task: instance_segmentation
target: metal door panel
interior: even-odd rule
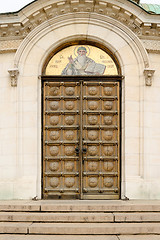
[[[86,152],[87,153],[83,153],[83,172],[82,176],[83,186],[83,199],[115,199],[119,198],[119,161],[118,163],[119,155],[119,113],[118,115],[119,107],[119,102],[118,104],[119,96],[119,88],[118,83],[108,82],[83,82],[83,141],[82,145]]]
[[[79,156],[77,156],[75,150],[79,145],[79,130],[80,116],[78,108],[80,99],[80,92],[79,83],[55,83],[51,82],[49,83],[45,83],[44,90],[44,120],[43,124],[44,128],[43,133],[44,133],[43,140],[43,154],[44,158],[43,165],[43,190],[44,198],[59,198],[67,196],[77,197],[79,194],[79,188],[80,184],[79,179]]]
[[[120,188],[119,184],[120,176],[120,126],[119,122],[120,116],[119,103],[120,105],[119,92],[119,82],[97,81],[84,81],[82,80],[75,82],[70,81],[61,83],[57,82],[44,82],[44,95],[43,100],[44,104],[43,111],[43,194],[44,198],[63,198],[100,199],[118,199]]]

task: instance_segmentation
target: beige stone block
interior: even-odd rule
[[[107,29],[103,29],[105,28],[100,26],[101,27],[99,27],[94,24],[89,24],[88,26],[88,30],[87,34],[88,36],[92,36],[104,39],[108,38],[111,33],[111,30]],[[96,23],[96,20],[95,21]]]
[[[125,88],[125,98],[126,102],[130,101],[134,101],[138,102],[140,97],[139,96],[140,91],[139,93],[139,87],[127,86]]]
[[[156,87],[160,87],[160,83],[159,78],[160,73],[158,71],[157,73],[157,69],[156,72],[153,77],[153,79],[152,86]],[[158,65],[157,66],[158,68]],[[154,67],[154,69],[155,69],[155,68]]]
[[[160,223],[105,223],[107,224],[99,223],[77,223],[71,224],[73,223],[68,223],[62,224],[64,223],[33,223],[29,228],[29,233],[32,234],[68,234],[66,235],[73,234],[84,234],[82,235],[89,234],[107,234],[105,235],[114,234],[151,234],[160,233]]]
[[[0,168],[0,171],[3,172],[3,167],[11,166],[12,164],[12,167],[16,165],[17,157],[16,155],[12,156],[14,155],[0,155],[0,160],[1,158],[0,165],[2,168]],[[1,179],[1,174],[0,177]]]
[[[158,102],[150,101],[145,101],[145,111],[155,113],[160,113],[159,104]]]
[[[153,179],[153,175],[150,180],[150,199],[157,199],[157,201],[160,197],[160,190],[159,181],[160,181],[159,177]]]
[[[0,64],[1,62],[0,66],[1,72],[1,77],[7,77],[8,79],[9,75],[7,69],[8,71],[8,69],[13,67],[14,57],[15,53],[11,52],[13,53],[1,54],[0,57]],[[6,85],[5,83],[1,82],[0,84],[2,84],[1,87],[3,84]]]
[[[152,113],[151,117],[152,115],[152,123],[151,127],[159,127],[160,117],[160,112],[155,112],[157,113]]]
[[[16,222],[61,222],[71,223],[82,222],[86,223],[99,222],[103,223],[104,222],[113,222],[113,214],[111,213],[27,213],[19,213],[11,212],[13,213],[4,212],[0,212],[0,221],[3,222],[9,221]]]
[[[132,100],[134,99],[130,100],[126,97],[125,107],[125,111],[128,112],[139,112],[140,110],[140,102],[135,100],[136,101]],[[132,99],[131,95],[130,96]],[[128,92],[127,94],[129,94]],[[127,93],[127,90],[126,91]]]
[[[152,161],[152,153],[150,156],[150,163],[148,173],[148,177],[151,182],[153,179],[159,180],[158,179],[160,180],[160,173],[159,175],[160,169],[160,163],[158,164],[153,164]],[[156,188],[154,189],[155,191],[156,193]],[[158,187],[157,190],[158,192]]]
[[[37,75],[35,76],[25,76],[21,77],[21,87],[20,85],[21,90],[26,87],[33,87],[37,88],[37,86],[38,82],[40,86],[41,80],[39,80],[37,79]]]
[[[23,98],[22,99],[23,101],[34,102],[36,103],[37,97],[37,87],[33,86],[27,86],[29,87],[24,87],[22,91],[23,91]]]
[[[6,106],[7,109],[7,103],[10,107],[11,103],[11,102],[15,102],[17,100],[16,98],[16,94],[14,93],[18,93],[17,92],[15,88],[11,88],[10,86],[4,87],[2,86],[0,89],[0,100],[1,102],[5,102]],[[2,105],[1,105],[0,108],[4,106]]]
[[[159,157],[159,153],[158,155],[156,154],[151,154],[150,158],[151,156],[151,165],[155,166],[155,165],[159,166],[160,164]],[[154,178],[154,175],[153,176]]]
[[[128,162],[128,160],[126,157],[126,167],[125,165],[126,176],[137,176],[139,173],[139,166],[138,161],[136,161],[138,159],[134,159],[136,162],[137,163],[132,162]]]
[[[113,46],[116,51],[116,52],[120,50],[118,49],[125,48],[128,44],[128,42],[122,38],[118,33],[117,35],[117,28],[114,28],[114,27],[110,30],[109,34],[106,34],[104,38],[102,35],[103,39],[106,39],[108,43],[112,46]],[[123,61],[123,54],[121,57]],[[103,32],[106,32],[106,28],[105,31]]]
[[[24,138],[29,139],[33,138],[34,135],[34,139],[36,139],[37,133],[37,128],[35,127],[29,127],[27,128],[28,127],[22,129],[22,133]]]
[[[77,201],[79,200],[74,201],[69,200],[63,201],[54,200],[54,203],[52,202],[47,201],[43,200],[44,201],[39,201],[37,202],[41,204],[41,211],[44,212],[97,212],[95,213],[102,212],[127,212],[129,211],[134,212],[139,211],[143,212],[154,211],[160,211],[160,201],[134,200],[127,201],[119,200],[97,200],[93,200],[89,202],[87,201],[89,200]],[[137,187],[139,183],[143,183],[139,176],[136,178],[128,178],[126,179],[128,183],[131,183],[128,187],[132,187],[133,186]],[[134,183],[134,185],[130,185],[133,183]]]
[[[6,161],[6,163],[3,163],[2,167],[2,171],[0,171],[0,175],[1,175],[0,179],[5,182],[5,181],[9,182],[10,180],[12,183],[12,179],[15,179],[17,174],[15,161],[14,160],[15,156],[11,155],[12,156],[8,156],[8,158],[13,159],[13,163],[12,163],[9,165],[8,166]],[[3,157],[2,158],[3,160]],[[4,184],[5,186],[5,183]]]
[[[139,157],[140,157],[139,153],[134,153],[130,152],[132,153],[125,153],[126,164],[129,164],[130,165],[131,163],[136,164],[134,163],[139,163]]]
[[[150,57],[152,63],[159,62],[160,60],[160,55],[155,53],[149,53],[149,57]]]
[[[131,153],[138,154],[139,152],[139,138],[135,138],[131,137],[132,138],[126,138],[125,141],[125,153],[128,154],[133,154]]]
[[[152,126],[152,122],[153,118],[152,117],[152,113],[150,112],[146,112],[146,111],[143,113],[144,121],[143,120],[144,124],[143,122],[145,129],[144,135],[145,133],[148,134],[144,137],[148,137],[149,135],[150,130]]]
[[[40,204],[38,202],[22,200],[13,200],[9,201],[10,200],[6,201],[0,201],[0,211],[5,211],[10,212],[14,211],[15,212],[33,212],[40,211]]]
[[[137,176],[126,176],[126,196],[130,198],[131,199],[149,199],[150,195],[150,194],[149,190],[150,191],[148,187],[148,185],[141,177]],[[145,205],[144,207],[147,209],[147,208]],[[152,210],[150,211],[153,211],[153,207]],[[142,208],[144,209],[143,206]],[[145,210],[147,211],[149,211],[147,210]],[[149,206],[148,208],[149,209]],[[135,210],[136,212],[136,209]]]
[[[115,218],[115,222],[160,222],[160,213],[156,212],[158,213],[143,213],[137,212],[135,213],[114,213]]]
[[[36,192],[36,185],[37,187],[36,178],[36,174],[35,174],[31,176],[26,176],[20,177],[16,179],[16,182],[14,182],[14,187],[13,192],[14,190],[14,195],[13,199],[31,199],[37,195]],[[23,174],[23,169],[21,169],[21,170]],[[23,192],[22,190],[23,188]]]
[[[33,126],[33,128],[37,126],[37,116],[36,112],[25,112],[27,113],[23,114],[23,127],[28,128],[32,128]]]
[[[160,236],[158,235],[136,235],[138,236],[134,235],[127,235],[123,236],[118,236],[119,238],[119,240],[149,240],[150,239],[155,240],[159,240],[160,238]]]
[[[4,181],[4,180],[3,178],[0,182],[0,200],[4,200],[13,199],[13,183],[11,180],[10,182]]]
[[[62,39],[67,38],[71,36],[80,35],[84,35],[86,39],[86,36],[89,35],[88,32],[88,22],[86,23],[79,23],[79,21],[77,25],[76,19],[75,17],[75,23],[73,26],[72,24],[64,26],[64,25],[62,22],[63,26],[61,28],[57,29],[54,31],[54,35],[58,36],[60,41],[60,39]],[[88,16],[88,13],[87,14]]]
[[[122,57],[123,63],[126,65],[135,65],[137,64],[137,60],[136,56],[132,50],[132,48],[128,45],[125,46],[121,48],[117,51],[120,57],[121,55]]]
[[[151,88],[147,88],[146,86],[145,91],[145,99],[146,101],[150,101],[159,102],[160,100],[160,96],[159,91],[160,93],[160,87],[154,87],[154,86]]]
[[[4,234],[6,235],[1,234],[0,236],[0,240],[75,240],[75,236],[73,235],[14,235]],[[76,235],[76,240],[98,240],[118,240],[117,236],[95,235],[84,236],[80,235]],[[152,240],[157,240],[157,237],[156,239],[152,238],[154,239]],[[136,239],[134,240],[139,240],[137,239]]]
[[[39,76],[38,69],[39,67],[38,63],[41,64],[39,63],[40,59],[38,62],[38,58],[36,62],[30,61],[29,63],[29,60],[26,64],[26,61],[23,65],[22,63],[21,66],[22,70],[20,71],[23,71],[23,75],[20,75],[18,79],[18,85],[20,86],[23,84],[22,80],[23,82],[22,78],[23,80],[23,76],[28,77],[34,77],[36,82],[36,79],[38,82],[38,74]]]
[[[150,153],[156,155],[160,155],[160,139],[152,139],[149,143],[149,147]]]
[[[7,154],[7,156],[10,155],[16,155],[17,151],[16,147],[17,145],[16,138],[15,138],[11,140],[3,140],[2,144],[1,142],[2,151],[2,155],[6,156]]]
[[[31,158],[27,160],[30,160],[28,161],[35,160],[36,160],[36,161],[33,161],[35,162],[30,164],[26,162],[24,164],[24,169],[23,170],[24,176],[33,177],[31,176],[37,175],[37,160],[37,156],[36,159],[34,159],[31,155]],[[41,183],[36,183],[39,184],[40,184],[41,187]]]
[[[124,89],[127,85],[127,87],[136,87],[140,86],[141,83],[138,75],[135,75],[135,77],[133,72],[132,75],[124,75],[125,78],[123,79],[124,85]],[[127,65],[126,68],[129,66],[133,66],[131,65]],[[124,67],[125,69],[125,66]]]
[[[127,138],[131,138],[131,137],[135,138],[139,137],[140,131],[139,127],[129,126],[128,128],[128,125],[125,129],[125,137]]]
[[[26,19],[26,16],[29,16],[35,13],[36,12],[40,9],[41,9],[42,6],[41,3],[37,2],[39,3],[35,3],[33,1],[31,5],[30,3],[27,7],[28,8],[23,8],[20,13],[21,13],[22,16],[23,14]]]
[[[11,141],[16,139],[16,137],[17,129],[15,128],[2,128],[4,129],[0,129],[0,139],[1,139],[5,141],[11,140]]]
[[[124,63],[124,74],[127,87],[128,86],[132,85],[133,86],[137,86],[140,84],[139,80],[140,82],[139,75],[139,69],[137,64],[133,64],[129,65],[126,63],[128,62]]]
[[[23,111],[24,113],[31,112],[35,112],[36,114],[37,110],[37,101],[23,101]]]
[[[125,127],[134,127],[132,126],[136,127],[139,127],[140,124],[139,119],[140,121],[140,116],[139,112],[138,112],[132,111],[134,112],[126,112],[125,115]]]
[[[8,114],[8,116],[12,114],[12,115],[17,113],[18,109],[18,105],[17,102],[11,102],[12,100],[11,101],[9,100],[7,101],[2,101],[2,103],[0,107],[0,109],[1,115],[2,115],[7,118],[6,114],[7,116]]]
[[[52,26],[49,24],[48,26],[46,25],[45,31],[47,31],[47,34],[43,34],[43,35],[38,41],[36,44],[36,46],[35,51],[37,51],[36,49],[39,48],[45,51],[45,53],[43,53],[40,57],[40,58],[44,58],[44,56],[48,57],[48,55],[52,52],[52,48],[54,48],[54,45],[57,44],[58,40],[59,42],[61,38],[56,34],[57,29],[52,30]],[[63,34],[65,34],[64,32]],[[40,64],[42,64],[41,62]]]
[[[40,60],[45,53],[44,47],[43,49],[38,43],[38,47],[37,44],[33,43],[32,42],[31,40],[30,45],[35,44],[32,47],[30,52],[29,53],[29,54],[26,59],[25,64],[26,66],[26,64],[29,65],[33,63],[33,64],[38,66],[40,64]],[[25,75],[29,75],[32,73],[26,72],[26,68],[25,68],[23,73],[24,77]],[[46,35],[45,38],[47,39]]]
[[[15,112],[11,113],[7,112],[7,113],[5,112],[1,114],[0,123],[0,128],[16,128],[17,117],[17,113]]]
[[[0,225],[0,231],[1,235],[3,233],[25,233],[23,234],[27,233],[27,231],[28,227],[32,224],[30,223],[14,223],[4,222],[6,223],[1,222]]]
[[[24,137],[22,141],[23,141],[23,154],[36,154],[37,152],[37,145],[36,136],[35,136],[32,138],[25,138],[25,134]]]

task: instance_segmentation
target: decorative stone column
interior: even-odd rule
[[[17,85],[17,81],[19,72],[20,71],[16,68],[12,69],[9,69],[8,71],[10,75],[11,81],[11,85],[12,87],[16,87]]]
[[[147,69],[144,70],[145,81],[145,85],[147,86],[151,86],[152,84],[153,77],[155,70]]]

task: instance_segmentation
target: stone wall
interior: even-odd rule
[[[41,106],[41,81],[42,69],[48,56],[59,47],[69,41],[70,43],[81,40],[96,43],[109,49],[115,56],[118,59],[124,79],[122,81],[122,139],[121,182],[122,198],[126,196],[132,199],[145,199],[160,198],[159,176],[160,166],[159,162],[160,148],[160,127],[159,129],[160,111],[159,104],[160,96],[159,92],[160,84],[159,78],[160,72],[159,66],[160,58],[160,51],[157,43],[157,47],[151,43],[150,34],[153,36],[153,31],[152,24],[155,28],[154,42],[157,41],[160,18],[153,18],[135,5],[125,0],[126,6],[123,5],[123,1],[116,2],[115,0],[101,2],[93,8],[93,1],[86,1],[80,9],[78,2],[72,1],[69,7],[65,2],[57,2],[56,8],[48,1],[43,1],[42,5],[37,2],[31,5],[18,14],[22,25],[13,26],[12,22],[17,21],[17,17],[9,18],[8,29],[18,27],[17,37],[7,34],[0,37],[5,39],[1,42],[0,49],[0,68],[2,69],[0,77],[0,96],[1,100],[0,137],[0,199],[30,199],[37,195],[41,199]],[[0,16],[1,22],[6,22],[5,16]],[[17,84],[11,84],[11,79],[17,80]],[[47,17],[41,10],[43,4]],[[88,12],[84,10],[84,6],[88,6]],[[148,28],[149,34],[145,33]],[[132,19],[134,24],[130,25]],[[12,70],[9,75],[8,70]],[[72,11],[66,10],[70,8]],[[137,27],[133,27],[135,23]],[[108,11],[111,9],[115,11]]]

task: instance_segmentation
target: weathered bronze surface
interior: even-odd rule
[[[120,191],[120,110],[119,81],[110,81],[104,78],[100,81],[96,81],[96,79],[90,78],[90,81],[79,79],[72,81],[73,77],[63,82],[54,80],[44,82],[43,107],[43,198],[68,198],[91,199],[119,199]]]

